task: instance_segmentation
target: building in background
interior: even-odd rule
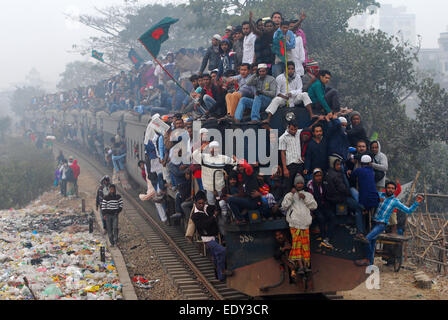
[[[416,20],[416,14],[411,14],[406,12],[407,8],[403,6],[397,7],[387,4],[382,4],[380,8],[371,5],[364,14],[356,16],[350,19],[349,24],[350,28],[361,30],[379,29],[391,35],[393,35],[399,38],[400,42],[408,42],[413,46],[417,45]]]
[[[406,13],[407,9],[405,6],[395,7],[395,9],[392,5],[386,4],[382,4],[379,10],[379,29],[391,35],[397,36],[400,40],[400,42],[408,42],[413,46],[417,45],[416,20],[416,15],[414,14]]]
[[[438,42],[439,48],[421,49],[419,53],[419,68],[427,73],[431,74],[437,82],[441,84],[442,87],[448,89],[448,26],[447,31],[441,33]]]

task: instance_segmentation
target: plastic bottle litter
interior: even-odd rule
[[[122,299],[122,285],[119,280],[118,274],[109,252],[105,251],[105,262],[101,261],[100,247],[105,247],[105,237],[88,231],[88,216],[75,213],[72,209],[61,213],[60,209],[36,202],[31,206],[25,209],[0,211],[0,238],[8,241],[0,241],[0,300],[27,300],[34,299],[32,293],[25,285],[23,281],[24,276],[28,279],[29,286],[37,299],[84,300],[111,300]],[[75,223],[77,228],[72,228]]]

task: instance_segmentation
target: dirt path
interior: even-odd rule
[[[448,300],[448,277],[434,274],[423,269],[417,268],[409,263],[397,273],[394,271],[392,266],[386,266],[377,257],[375,264],[379,267],[380,275],[380,289],[367,289],[365,283],[350,291],[340,292],[346,300]],[[418,271],[425,271],[428,276],[434,280],[433,289],[421,289],[416,287],[413,274]]]

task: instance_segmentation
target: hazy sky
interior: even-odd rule
[[[64,71],[66,63],[75,60],[85,60],[89,58],[72,53],[68,53],[74,43],[79,43],[84,39],[94,34],[93,30],[82,26],[74,27],[67,24],[63,13],[69,9],[85,13],[92,12],[94,6],[101,7],[109,5],[122,3],[124,0],[20,0],[8,1],[2,0],[0,6],[0,38],[2,42],[2,52],[0,56],[0,90],[11,88],[15,84],[23,82],[26,76],[33,67],[39,71],[43,80],[52,88],[59,80],[59,74]],[[437,40],[440,32],[446,31],[448,23],[446,16],[448,5],[445,0],[379,0],[380,3],[388,3],[395,6],[402,5],[407,6],[408,12],[417,14],[417,33],[423,36],[423,47],[437,47]],[[159,0],[158,2],[163,4],[164,0]]]

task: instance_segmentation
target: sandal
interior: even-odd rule
[[[354,262],[356,266],[368,266],[370,265],[369,262],[368,262],[364,260],[355,260]]]

